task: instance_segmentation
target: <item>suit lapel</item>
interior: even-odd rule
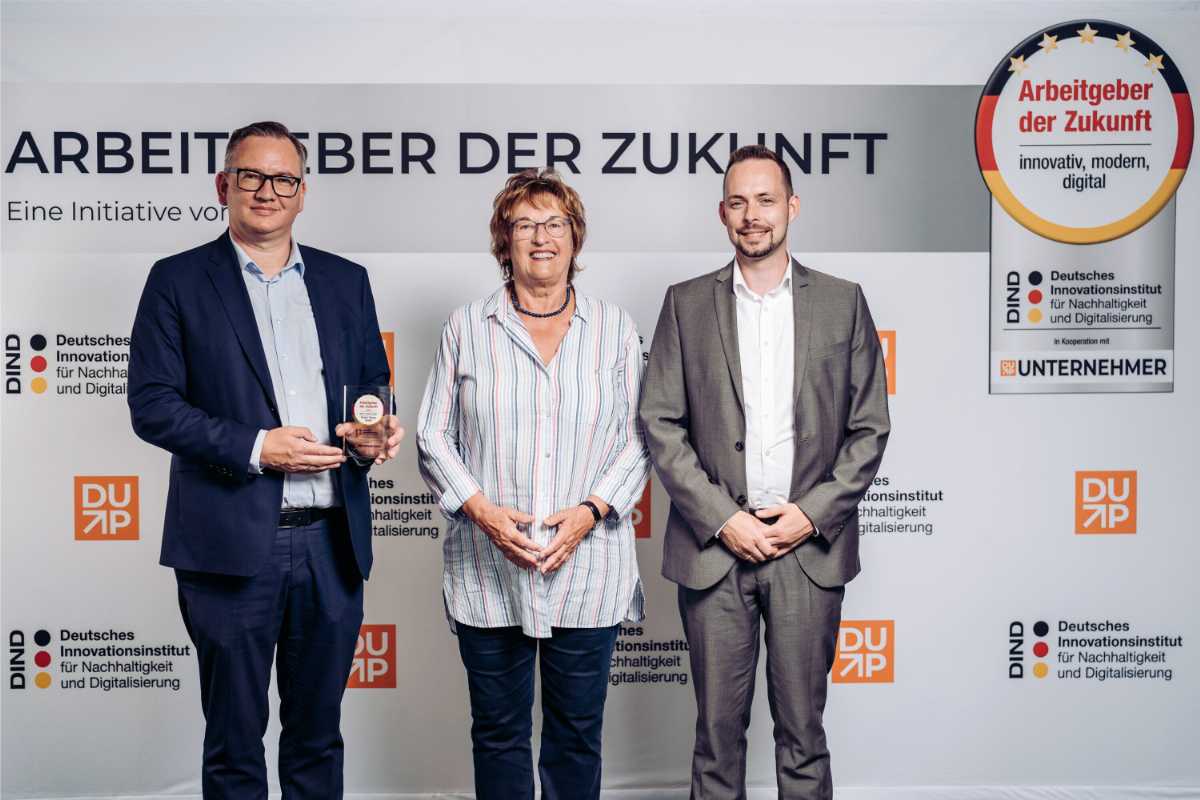
[[[739,343],[737,332],[736,299],[733,289],[732,271],[735,267],[735,261],[731,263],[717,274],[713,287],[717,323],[737,402],[744,412],[742,380]]]
[[[227,232],[210,246],[210,260],[207,271],[227,314],[230,324],[255,375],[273,405],[275,397],[263,347],[245,284],[240,272],[231,241]]]
[[[812,319],[812,299],[808,284],[808,270],[793,258],[792,263],[792,289],[794,318],[794,377],[793,381],[794,405],[798,409],[808,358]]]
[[[322,261],[308,248],[300,246],[301,255],[305,266],[305,284],[314,316],[323,366],[323,377],[331,419],[340,415],[340,403],[342,398],[343,374],[342,354],[335,298]]]

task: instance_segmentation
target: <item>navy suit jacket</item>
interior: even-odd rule
[[[277,530],[284,480],[283,473],[267,469],[259,476],[247,471],[257,431],[281,426],[262,342],[228,232],[213,242],[158,261],[150,271],[135,318],[130,349],[128,401],[136,435],[172,453],[160,563],[168,567],[241,576],[255,575],[266,561]],[[315,318],[323,364],[330,432],[340,420],[343,385],[387,385],[390,374],[366,269],[338,256],[300,245],[306,285]],[[366,579],[372,565],[370,501],[366,469],[347,462],[334,472],[334,485],[344,507],[358,569]]]

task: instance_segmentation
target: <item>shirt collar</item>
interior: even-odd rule
[[[748,298],[757,300],[761,297],[752,291],[745,281],[741,269],[741,265],[735,261],[733,271],[733,281],[735,293],[741,292]],[[782,294],[791,295],[792,269],[790,263],[781,281],[776,287],[766,293],[761,299]]]
[[[250,272],[256,275],[264,274],[262,270],[239,245],[234,238],[230,236],[238,263],[241,270]],[[282,272],[295,266],[302,277],[304,277],[305,267],[297,242],[293,236],[291,243],[291,251],[286,266]]]

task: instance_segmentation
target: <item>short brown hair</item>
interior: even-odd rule
[[[543,205],[538,201],[548,196],[557,200],[571,224],[573,239],[573,253],[567,281],[572,281],[581,267],[577,264],[576,257],[581,250],[586,237],[586,223],[584,207],[578,193],[564,182],[556,171],[549,169],[528,169],[510,176],[493,201],[493,213],[490,224],[492,254],[499,264],[505,282],[512,281],[511,244],[511,211],[519,204],[527,201],[534,205]]]
[[[773,161],[781,170],[786,190],[789,197],[793,194],[793,188],[790,169],[781,156],[773,150],[763,145],[754,144],[744,146],[736,150],[731,154],[725,171],[726,175],[735,164],[744,161],[754,159],[761,159]]]
[[[282,123],[271,121],[263,121],[249,124],[233,131],[230,135],[227,143],[225,157],[225,169],[233,168],[233,157],[239,144],[245,139],[254,136],[258,136],[286,140],[292,144],[300,159],[300,169],[301,173],[298,177],[303,178],[307,157],[307,150],[303,142]]]

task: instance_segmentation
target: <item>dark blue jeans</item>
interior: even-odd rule
[[[456,623],[460,653],[467,671],[472,715],[473,757],[477,800],[517,800],[534,798],[531,750],[534,660],[540,649],[543,722],[539,761],[542,796],[547,800],[586,800],[599,797],[601,782],[601,740],[603,709],[606,698],[611,658],[619,626],[600,628],[553,628],[551,637],[541,640],[524,635],[519,627],[478,628]]]
[[[329,800],[343,796],[343,742],[340,732],[340,708],[363,615],[363,586],[344,521],[277,530],[272,554],[257,576],[241,577],[176,570],[180,608],[199,660],[201,699],[206,722],[203,757],[202,788],[204,800],[267,800],[267,774],[263,743],[269,716],[269,685],[273,660],[277,669],[282,729],[279,745],[279,774],[284,800]]]

